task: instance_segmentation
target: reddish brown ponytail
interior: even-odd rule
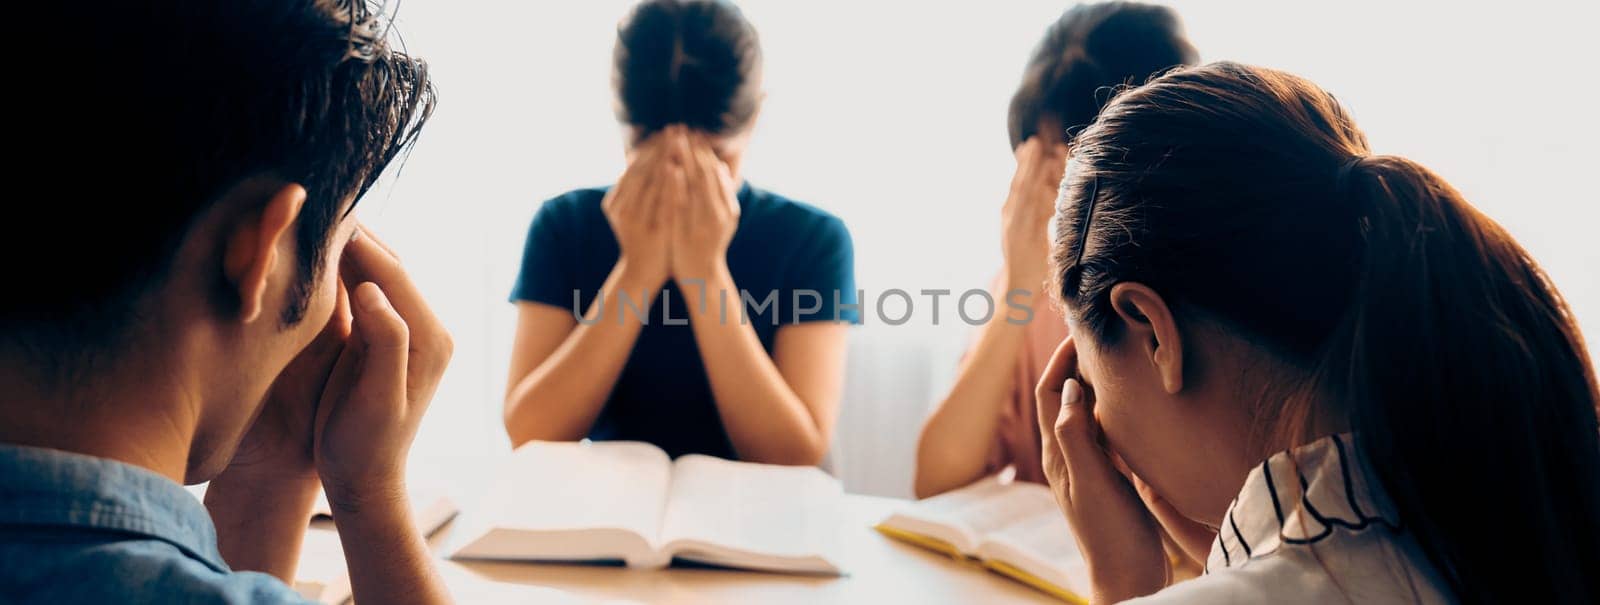
[[[1346,402],[1358,441],[1421,547],[1458,589],[1463,601],[1593,602],[1600,597],[1594,571],[1600,567],[1600,446],[1596,446],[1595,377],[1573,317],[1548,278],[1506,231],[1465,202],[1458,192],[1427,169],[1399,157],[1363,159],[1351,176],[1353,195],[1362,208],[1364,256],[1348,320],[1334,335],[1317,382]]]
[[[1284,388],[1308,394],[1300,404],[1348,419],[1373,477],[1384,487],[1413,538],[1461,602],[1596,602],[1600,595],[1600,460],[1599,390],[1577,326],[1564,301],[1525,250],[1437,175],[1401,157],[1369,156],[1364,138],[1332,97],[1304,79],[1271,70],[1221,63],[1173,73],[1116,98],[1076,141],[1055,246],[1062,296],[1075,318],[1102,339],[1117,339],[1106,296],[1115,283],[1138,280],[1161,292],[1180,316],[1204,312],[1306,372]],[[1293,409],[1297,402],[1267,401],[1265,405]]]

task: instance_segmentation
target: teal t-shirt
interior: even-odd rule
[[[853,270],[853,246],[845,223],[823,210],[744,184],[739,191],[740,218],[726,255],[729,271],[743,296],[727,299],[726,322],[748,322],[770,356],[779,328],[810,321],[860,322],[860,312]],[[635,440],[653,443],[674,457],[694,453],[733,459],[737,457],[718,415],[710,384],[687,318],[687,299],[670,280],[648,312],[649,319],[588,437],[597,440]],[[582,318],[618,259],[620,248],[600,206],[608,188],[575,190],[544,202],[532,222],[512,300],[558,306]],[[604,319],[616,322],[617,309],[606,309]]]

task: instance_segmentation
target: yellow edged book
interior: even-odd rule
[[[1085,565],[1070,529],[1047,487],[1025,482],[1003,482],[994,476],[965,487],[917,502],[881,521],[875,528],[886,536],[961,559],[972,560],[995,572],[1012,578],[1070,603],[1084,605],[1088,600],[1082,595],[1090,586]]]

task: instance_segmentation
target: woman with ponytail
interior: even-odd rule
[[[1463,602],[1593,603],[1600,599],[1600,435],[1595,374],[1568,306],[1524,249],[1438,176],[1405,158],[1371,155],[1364,137],[1334,98],[1309,82],[1285,73],[1227,62],[1176,72],[1119,95],[1074,142],[1056,221],[1052,274],[1072,335],[1054,354],[1037,391],[1046,473],[1090,567],[1096,603],[1150,595],[1144,602],[1270,603]],[[1206,562],[1206,575],[1170,586],[1159,527],[1208,526],[1215,540],[1178,537],[1188,552]]]

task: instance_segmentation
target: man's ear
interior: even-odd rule
[[[238,311],[240,320],[245,323],[253,322],[262,314],[270,278],[279,260],[278,247],[289,234],[305,202],[307,194],[301,184],[289,183],[268,190],[268,196],[257,212],[249,213],[233,226],[226,237],[223,267],[228,287],[234,289],[240,304]]]
[[[1124,282],[1113,286],[1110,295],[1111,305],[1127,327],[1126,343],[1148,359],[1160,378],[1164,391],[1175,395],[1183,389],[1183,346],[1172,312],[1160,295],[1147,286],[1137,283]]]

